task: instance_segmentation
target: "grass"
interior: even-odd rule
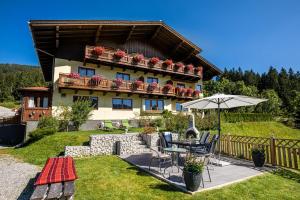
[[[100,157],[95,157],[80,159],[76,159],[76,167],[79,178],[76,182],[76,194],[75,199],[129,199],[136,200],[141,199],[145,200],[156,199],[162,200],[173,199],[196,200],[205,199],[300,199],[300,174],[289,172],[289,176],[285,176],[284,173],[268,174],[254,178],[244,182],[225,187],[224,188],[205,192],[194,195],[185,194],[177,190],[171,186],[159,180],[154,178],[146,173],[139,171],[133,166],[114,156],[98,156]]]
[[[241,122],[237,123],[222,123],[221,126],[221,130],[223,134],[227,134],[229,133],[233,135],[252,136],[267,137],[271,137],[272,135],[277,138],[298,139],[300,139],[300,129],[294,129],[284,125],[284,124],[277,122]]]
[[[11,101],[7,101],[9,102],[0,102],[0,106],[12,109],[14,108],[18,108],[21,107],[20,103]]]
[[[93,134],[102,134],[113,133],[120,134],[125,132],[122,130],[115,130],[111,132],[100,130],[94,131],[86,131],[66,132],[62,132],[56,133],[52,135],[47,136],[39,140],[24,147],[20,148],[12,149],[14,148],[0,150],[0,153],[10,154],[25,161],[33,164],[43,166],[48,157],[53,157],[58,155],[63,154],[65,145],[66,146],[87,145],[89,141],[89,136]],[[133,128],[128,131],[131,132],[137,132],[141,129]]]

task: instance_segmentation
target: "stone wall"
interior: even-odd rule
[[[143,134],[141,135],[143,140],[146,144],[148,148],[153,147],[160,146],[159,135],[158,133],[154,133],[150,134]],[[175,140],[179,139],[178,138],[178,134],[174,133],[172,135],[172,139]]]

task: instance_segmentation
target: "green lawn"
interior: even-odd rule
[[[295,129],[288,127],[281,123],[277,122],[241,122],[237,123],[222,123],[221,126],[223,135],[224,134],[231,133],[229,134],[235,135],[252,136],[269,137],[273,135],[277,138],[285,138],[296,139],[300,139],[300,129]]]
[[[174,199],[188,199],[192,200],[201,199],[300,199],[300,175],[295,173],[289,173],[291,174],[289,178],[285,178],[280,175],[268,174],[254,178],[244,182],[225,187],[221,189],[199,193],[193,196],[179,191],[165,183],[159,180],[154,178],[146,173],[138,171],[136,168],[116,157],[112,156],[99,156],[101,157],[96,157],[80,159],[76,159],[76,167],[79,178],[76,182],[76,194],[75,199],[133,199],[131,200],[140,199],[144,200],[157,199],[161,200]],[[291,177],[296,180],[290,180]]]

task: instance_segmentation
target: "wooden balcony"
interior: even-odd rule
[[[60,74],[58,84],[59,89],[69,89],[80,90],[101,91],[105,93],[110,92],[133,94],[155,95],[166,96],[170,98],[187,99],[191,99],[198,98],[200,94],[196,95],[190,94],[189,95],[185,94],[179,94],[174,87],[169,90],[158,84],[156,88],[151,89],[150,84],[144,83],[138,86],[135,85],[134,82],[127,81],[123,81],[120,86],[117,86],[114,80],[103,79],[98,82],[93,81],[92,78],[87,77],[73,78],[69,78],[67,74]]]
[[[22,112],[22,120],[23,122],[30,121],[39,121],[40,118],[44,116],[51,116],[52,114],[52,110],[49,106],[49,108],[24,108]]]
[[[163,61],[159,61],[157,64],[153,65],[149,62],[150,60],[149,58],[145,58],[141,61],[137,63],[133,61],[133,55],[126,54],[123,58],[117,59],[113,56],[116,50],[105,48],[104,52],[99,56],[93,53],[94,46],[86,46],[85,53],[85,62],[90,62],[100,64],[106,64],[112,67],[119,67],[124,70],[129,69],[136,71],[142,71],[145,73],[149,72],[154,74],[170,75],[174,79],[189,81],[194,82],[200,80],[203,76],[202,71],[196,71],[194,70],[190,71],[186,71],[182,69],[177,70],[174,63],[168,67],[164,66]]]

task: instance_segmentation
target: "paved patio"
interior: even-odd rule
[[[229,165],[221,167],[213,165],[209,165],[210,172],[212,181],[210,183],[208,175],[207,170],[204,170],[203,179],[204,177],[204,187],[203,189],[202,184],[197,192],[205,191],[206,190],[219,188],[227,185],[245,180],[251,178],[255,176],[261,175],[265,172],[273,169],[268,167],[259,168],[255,168],[252,162],[238,160],[230,158],[222,157],[221,160],[231,163]],[[151,157],[151,153],[140,153],[142,154],[126,155],[121,156],[121,158],[130,163],[158,178],[168,183],[173,185],[183,191],[189,193],[195,193],[186,190],[184,182],[182,175],[182,171],[178,172],[178,168],[174,167],[167,166],[163,166],[162,169],[168,167],[164,175],[159,174],[158,162],[153,161],[151,168],[151,171],[149,171],[149,162]],[[182,166],[179,167],[182,169]]]

